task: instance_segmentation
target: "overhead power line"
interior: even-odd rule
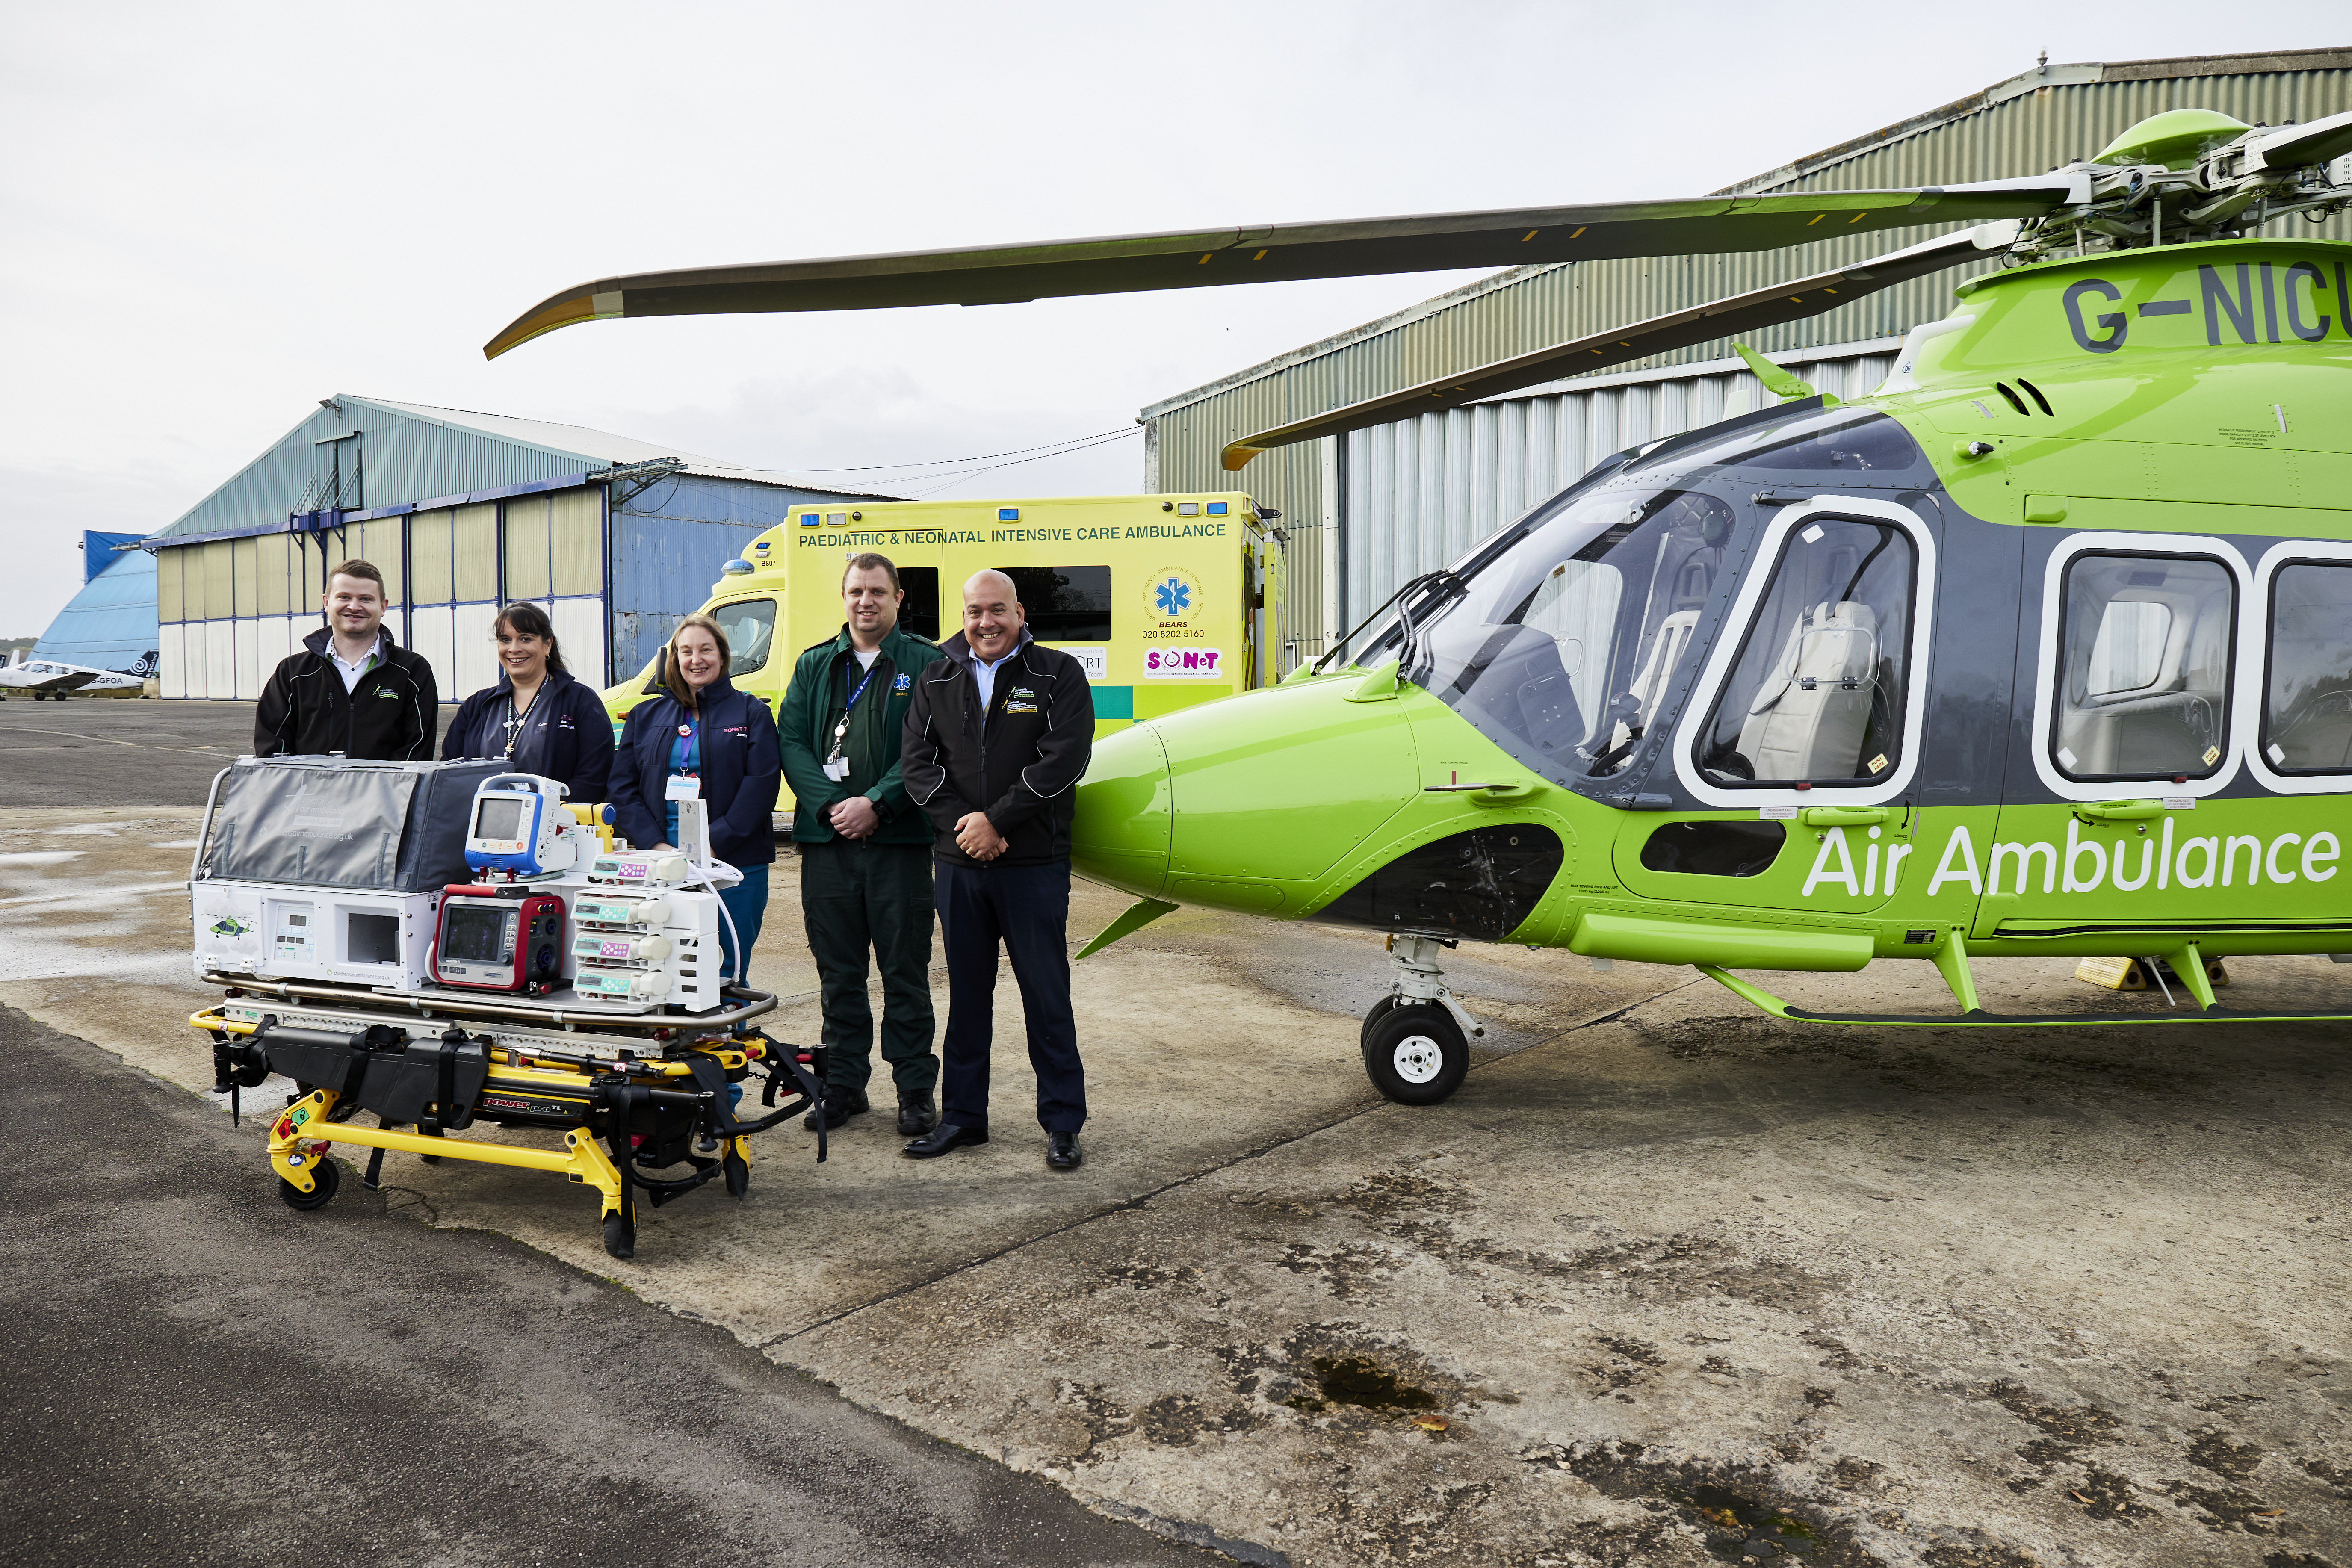
[[[1135,433],[1140,426],[1128,426],[1118,429],[1069,438],[1026,448],[912,463],[857,465],[819,468],[802,468],[757,469],[750,471],[813,474],[894,471],[915,468],[945,467],[956,464],[985,462],[1000,458],[1014,458],[1029,454],[1051,455],[1056,449]]]
[[[1140,433],[1139,427],[1130,427],[1055,450],[999,463],[990,464],[945,475],[931,474],[920,476],[919,483],[939,479],[941,482],[910,499],[924,499],[979,474],[1071,454],[1130,437]]]

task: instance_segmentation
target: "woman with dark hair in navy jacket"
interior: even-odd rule
[[[726,677],[731,658],[724,634],[710,617],[697,614],[683,620],[662,655],[660,691],[644,698],[630,712],[614,757],[609,794],[616,831],[636,848],[667,847],[678,842],[677,812],[670,795],[672,778],[691,779],[690,792],[708,804],[712,854],[743,872],[742,882],[719,894],[732,920],[732,937],[722,921],[728,974],[740,982],[762,923],[774,851],[772,822],[781,778],[781,755],[773,717],[763,700],[736,690]]]
[[[499,682],[467,698],[449,725],[441,748],[443,760],[473,758],[505,759],[518,771],[556,779],[567,784],[570,804],[594,804],[606,799],[614,753],[611,722],[598,693],[566,670],[548,613],[537,604],[520,602],[504,607],[494,624],[501,673]]]

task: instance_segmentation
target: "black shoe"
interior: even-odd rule
[[[900,1134],[911,1137],[929,1131],[937,1123],[937,1114],[932,1091],[926,1090],[911,1094],[902,1091],[898,1099],[898,1130]]]
[[[983,1130],[942,1122],[924,1135],[905,1145],[902,1152],[908,1158],[926,1159],[937,1157],[961,1144],[980,1145],[988,1142],[988,1133]]]
[[[1077,1134],[1074,1132],[1050,1132],[1045,1158],[1048,1168],[1057,1171],[1076,1170],[1082,1163],[1083,1157]]]
[[[851,1116],[866,1112],[870,1108],[867,1096],[863,1090],[828,1084],[824,1089],[823,1108],[824,1124],[828,1131],[842,1126]],[[813,1108],[803,1121],[804,1127],[813,1131],[818,1130],[820,1111]]]

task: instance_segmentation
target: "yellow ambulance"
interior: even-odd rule
[[[778,707],[800,650],[837,635],[845,623],[839,586],[848,558],[871,551],[897,565],[904,592],[901,627],[939,641],[960,629],[962,583],[983,567],[1005,571],[1017,584],[1032,636],[1076,658],[1091,680],[1099,735],[1174,710],[1276,682],[1280,678],[1282,556],[1277,530],[1245,494],[1216,493],[1004,500],[806,504],[752,542],[742,559],[728,562],[704,608],[728,634],[732,683]],[[602,693],[615,727],[658,679],[658,654],[640,673]],[[788,791],[777,809],[793,808]]]

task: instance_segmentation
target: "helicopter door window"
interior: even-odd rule
[[[1916,566],[1915,548],[1906,532],[1889,524],[1825,517],[1812,520],[1790,534],[1769,587],[1698,745],[1698,765],[1715,784],[1867,784],[1886,778],[1900,762]]]
[[[2263,755],[2279,773],[2352,773],[2352,565],[2337,563],[2294,562],[2280,567],[2272,578],[2272,618],[2263,720]]]
[[[2085,553],[2068,563],[2059,639],[2063,663],[2051,744],[2053,762],[2071,779],[2186,779],[2210,776],[2224,760],[2234,602],[2232,580],[2225,565],[2212,559]]]

